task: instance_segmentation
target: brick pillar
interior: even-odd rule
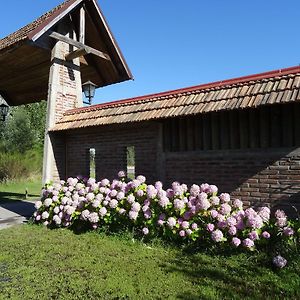
[[[82,106],[82,93],[80,69],[80,65],[79,58],[69,62],[65,61],[65,55],[74,50],[73,47],[58,40],[52,50],[51,57],[51,64],[49,76],[48,94],[47,103],[47,112],[46,127],[44,147],[43,174],[43,183],[44,183],[57,178],[62,173],[58,169],[58,165],[63,165],[58,160],[65,159],[65,153],[59,153],[64,151],[62,146],[55,150],[56,144],[54,140],[58,138],[54,135],[50,137],[48,130],[54,126],[56,122],[60,119],[65,111],[74,108]],[[75,33],[71,25],[65,24],[58,28],[58,32],[72,38],[76,39]]]

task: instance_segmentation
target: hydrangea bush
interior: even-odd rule
[[[278,243],[286,245],[298,244],[299,240],[299,223],[289,220],[284,211],[278,209],[272,219],[269,207],[262,207],[258,209],[250,208],[244,209],[242,201],[232,198],[226,193],[218,193],[218,189],[215,185],[203,184],[199,185],[193,184],[190,188],[185,184],[173,182],[170,188],[164,189],[163,184],[158,181],[153,185],[147,184],[145,176],[138,176],[133,180],[126,179],[125,172],[119,171],[119,178],[112,181],[105,179],[98,182],[92,178],[87,179],[79,177],[56,183],[46,184],[42,191],[42,199],[35,204],[36,210],[33,217],[35,222],[51,227],[61,227],[84,226],[95,229],[104,228],[111,230],[128,229],[145,238],[160,236],[178,242],[211,245],[243,249],[251,251]],[[285,259],[279,255],[273,261],[275,265],[281,268],[286,265]]]

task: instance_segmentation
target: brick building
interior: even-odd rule
[[[95,150],[96,178],[114,178],[118,170],[127,168],[126,150],[135,148],[135,174],[144,174],[150,182],[161,180],[167,184],[175,180],[189,184],[207,182],[218,185],[221,191],[228,192],[248,203],[292,204],[299,207],[300,175],[300,67],[295,67],[151,95],[86,107],[82,107],[81,83],[90,80],[100,87],[131,79],[130,71],[96,1],[92,0],[67,0],[35,21],[0,41],[0,93],[11,106],[47,99],[48,105],[47,130],[44,157],[44,180],[63,178],[80,174],[88,176],[90,171],[90,150]]]
[[[54,139],[58,141],[55,147],[56,161],[59,165],[55,178],[63,178],[80,174],[89,175],[89,159],[88,150],[92,148],[96,150],[96,178],[114,178],[118,170],[126,168],[126,147],[135,146],[135,163],[136,173],[143,174],[152,182],[159,179],[166,183],[176,180],[190,184],[206,182],[218,185],[220,189],[242,199],[247,203],[278,203],[299,205],[300,175],[300,66],[285,69],[171,91],[66,111],[63,116],[51,130]]]

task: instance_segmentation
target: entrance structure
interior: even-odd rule
[[[53,127],[62,116],[65,111],[82,106],[82,82],[91,81],[100,87],[131,79],[132,76],[96,0],[67,0],[28,25],[0,40],[0,94],[6,101],[11,106],[29,103],[47,99],[47,118],[44,154],[43,182],[51,180],[57,166],[61,162],[55,162],[53,147],[59,145],[59,140],[54,140],[48,133],[49,128]]]

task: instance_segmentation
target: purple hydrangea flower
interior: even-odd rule
[[[212,205],[214,206],[218,206],[220,204],[220,200],[219,197],[215,196],[213,196],[213,198],[212,196],[210,200]]]
[[[167,197],[163,197],[161,198],[160,198],[158,202],[161,207],[166,208],[167,206],[170,202],[168,198]]]
[[[47,198],[46,200],[45,198],[44,205],[47,207],[49,207],[52,203],[53,202],[51,198]]]
[[[217,186],[215,185],[209,185],[208,191],[207,192],[211,194],[217,194],[218,190]]]
[[[254,241],[249,238],[247,238],[243,240],[243,246],[247,248],[252,248],[254,245]]]
[[[167,225],[171,228],[173,228],[176,224],[176,219],[173,217],[169,217],[167,221]]]
[[[126,176],[126,172],[122,170],[121,169],[118,173],[118,177],[121,178],[127,177]]]
[[[290,236],[294,235],[294,230],[293,229],[289,227],[285,227],[283,230],[283,234],[286,236],[290,237]]]
[[[129,218],[132,220],[136,220],[138,216],[138,212],[136,211],[130,210],[129,213]]]
[[[155,185],[154,185],[157,190],[162,190],[163,186],[163,185],[161,181],[159,181],[155,182]]]
[[[255,231],[251,231],[248,235],[249,238],[254,241],[259,239],[259,236],[257,232]]]
[[[148,185],[146,191],[147,193],[147,197],[151,199],[155,198],[157,194],[157,189],[152,185]]]
[[[103,218],[107,213],[107,209],[105,207],[101,207],[103,208],[100,208],[99,213],[100,217],[102,217]]]
[[[270,213],[271,213],[269,208],[267,207],[264,207],[260,208],[260,209],[258,213],[258,215],[262,218],[263,222],[268,222],[270,218]]]
[[[230,213],[231,211],[231,206],[229,204],[225,203],[223,203],[222,205],[221,203],[220,209],[221,210],[219,210],[222,215],[226,215]]]
[[[146,182],[146,177],[142,175],[139,175],[139,177],[138,175],[136,179],[142,184]]]
[[[191,229],[187,229],[186,232],[187,235],[191,235],[192,234],[192,230]]]
[[[190,189],[190,195],[193,197],[195,197],[199,195],[200,193],[200,187],[198,185],[194,184],[193,184]]]
[[[138,197],[142,197],[144,195],[144,191],[139,189],[136,193]]]
[[[179,234],[181,237],[185,237],[186,233],[184,230],[180,230],[179,233]]]
[[[189,228],[189,222],[186,221],[182,221],[181,226],[181,227],[185,229]]]
[[[42,214],[42,219],[45,219],[43,220],[48,219],[49,215],[50,214],[46,211],[45,210]]]
[[[184,208],[185,206],[185,205],[184,201],[183,201],[179,199],[175,199],[174,202],[174,206],[175,210],[179,210],[178,211]]]
[[[196,223],[192,223],[191,228],[194,230],[198,229],[198,225]]]
[[[228,230],[228,234],[232,236],[236,235],[237,231],[237,228],[234,226],[230,226]]]
[[[263,232],[262,233],[262,237],[266,239],[269,239],[271,235],[270,234],[269,232],[265,231]]]
[[[131,207],[131,210],[137,212],[139,212],[141,208],[141,207],[140,203],[136,202],[134,202]]]
[[[241,244],[241,240],[239,238],[235,237],[233,237],[232,240],[232,244],[236,247],[237,247]]]
[[[214,228],[215,228],[214,224],[210,223],[208,223],[206,227],[207,231],[209,232],[213,232]]]
[[[280,255],[277,256],[273,258],[273,263],[276,267],[281,268],[285,267],[287,263],[287,260],[283,257]]]
[[[35,207],[37,210],[43,206],[41,205],[43,205],[41,201],[37,201],[36,203],[35,201]]]
[[[118,205],[118,201],[114,199],[112,199],[109,203],[109,207],[113,209],[115,209]]]
[[[221,242],[223,239],[223,234],[221,230],[217,229],[211,233],[211,237],[214,242]]]
[[[243,205],[243,202],[241,200],[237,199],[236,198],[233,202],[233,207],[238,209],[242,209]]]
[[[149,233],[149,229],[146,227],[145,226],[142,230],[142,231],[144,235],[148,235]]]
[[[99,221],[99,215],[95,212],[93,212],[89,214],[88,219],[91,223],[98,223]]]
[[[212,218],[217,218],[218,214],[219,213],[215,210],[211,210],[210,213]]]
[[[219,197],[222,203],[226,203],[230,201],[230,195],[227,193],[222,193]]]

